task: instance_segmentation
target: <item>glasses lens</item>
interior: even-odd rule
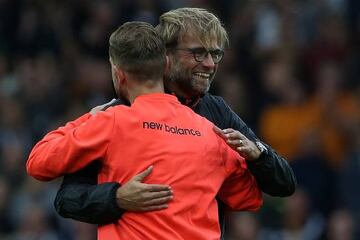
[[[196,48],[192,49],[190,48],[188,49],[177,49],[180,50],[186,50],[192,53],[194,57],[197,62],[201,62],[205,60],[205,58],[208,56],[209,52],[215,64],[219,63],[222,59],[224,54],[223,50],[219,49],[208,50],[205,48]]]
[[[197,49],[193,49],[193,53],[196,61],[201,62],[205,59],[208,53],[208,51],[204,48],[195,48]]]
[[[214,50],[212,50],[210,51],[210,55],[211,55],[214,62],[215,63],[219,63],[222,59],[224,52],[222,50],[218,49]]]

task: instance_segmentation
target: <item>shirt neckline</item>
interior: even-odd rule
[[[133,103],[133,104],[137,104],[139,102],[149,100],[165,100],[178,103],[180,104],[180,103],[176,96],[174,95],[169,94],[165,93],[150,93],[148,94],[144,94],[137,97],[135,99]]]

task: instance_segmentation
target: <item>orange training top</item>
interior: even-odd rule
[[[225,141],[215,134],[209,121],[195,113],[189,108],[179,103],[175,96],[164,94],[149,94],[137,97],[131,107],[119,106],[110,108],[93,116],[87,114],[46,135],[40,142],[36,144],[29,157],[27,164],[27,173],[40,180],[51,180],[64,174],[77,171],[96,159],[102,158],[102,168],[98,176],[98,183],[114,181],[124,184],[137,174],[151,165],[155,166],[152,173],[146,178],[146,183],[167,184],[173,188],[174,198],[170,203],[168,209],[143,213],[127,212],[115,223],[98,227],[98,239],[128,239],[137,240],[182,239],[211,240],[220,238],[217,203],[214,196],[217,196],[232,209],[241,210],[256,210],[262,205],[262,196],[254,178],[247,169],[245,160],[228,146]]]

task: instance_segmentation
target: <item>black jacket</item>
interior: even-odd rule
[[[117,208],[115,197],[117,188],[121,185],[115,182],[105,183],[97,185],[97,173],[100,166],[99,162],[95,162],[79,172],[64,176],[63,182],[57,194],[55,201],[55,207],[57,211],[61,216],[85,222],[99,224],[104,224],[112,222],[120,218],[124,210]],[[268,152],[263,152],[258,160],[247,162],[249,169],[255,177],[260,188],[264,192],[270,195],[283,197],[291,195],[295,191],[296,181],[293,171],[285,159],[280,156],[266,144]],[[194,109],[196,113],[205,117],[220,128],[232,128],[239,131],[252,141],[258,141],[257,137],[237,115],[230,108],[221,97],[206,94],[196,105]],[[223,228],[223,206],[220,202],[219,207],[220,224]],[[119,100],[113,105],[125,103]]]

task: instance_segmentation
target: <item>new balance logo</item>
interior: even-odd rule
[[[184,135],[201,136],[201,135],[200,131],[193,129],[186,128],[182,128],[175,126],[170,126],[166,124],[154,122],[143,122],[143,128],[146,129],[151,129],[163,131],[168,132],[173,134]]]

